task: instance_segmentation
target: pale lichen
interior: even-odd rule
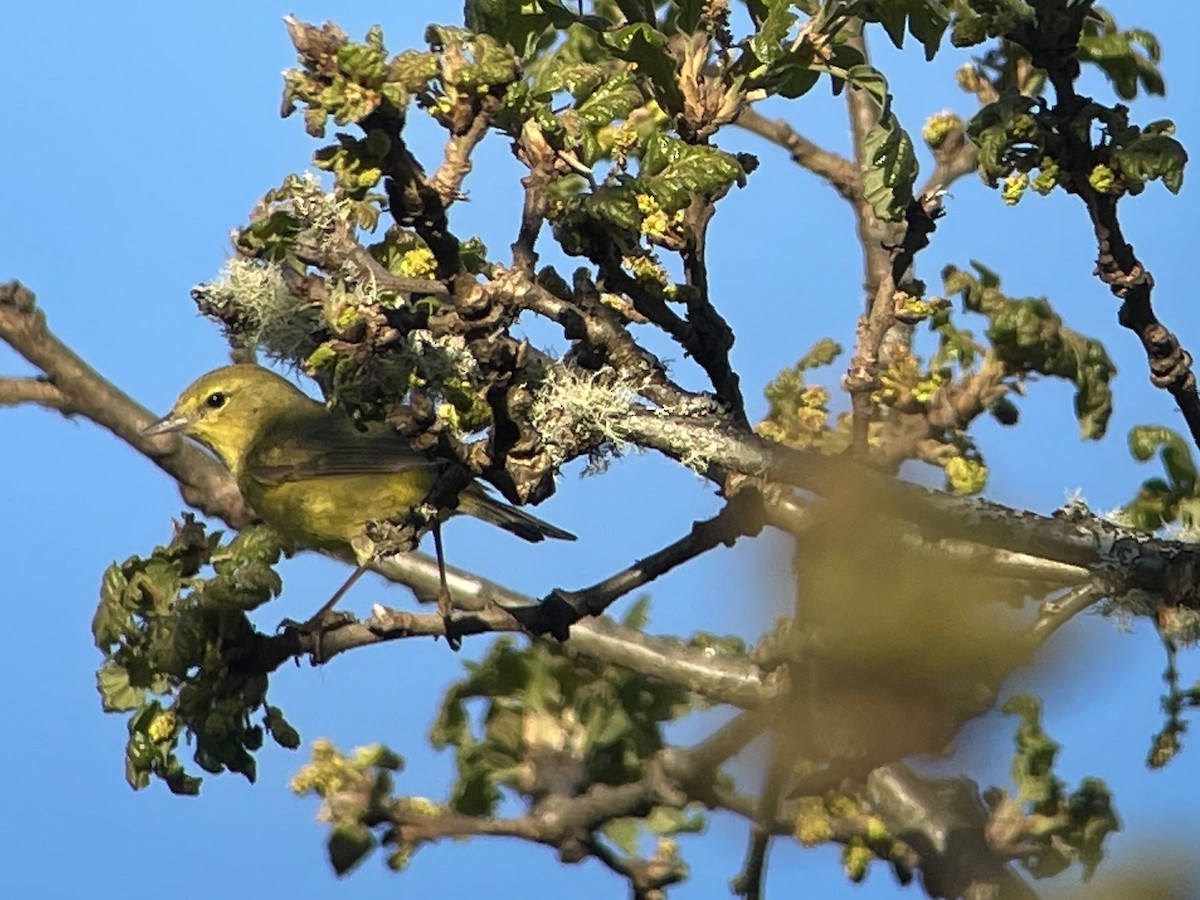
[[[545,378],[535,391],[529,415],[530,422],[541,436],[554,464],[561,465],[573,455],[572,450],[582,445],[607,444],[619,450],[625,439],[626,432],[624,424],[633,408],[635,396],[642,385],[623,380],[615,370],[606,367],[597,372],[588,372],[564,365],[554,365],[547,368]]]
[[[231,340],[239,346],[262,349],[269,358],[291,363],[306,357],[315,350],[323,321],[322,311],[316,306],[302,303],[286,286],[283,265],[234,257],[227,261],[215,281],[196,289],[202,310],[216,316],[225,324]]]

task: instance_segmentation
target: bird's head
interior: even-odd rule
[[[317,404],[284,378],[258,365],[237,364],[216,369],[200,377],[183,391],[167,415],[143,429],[143,434],[152,435],[177,432],[189,435],[209,447],[236,476],[248,450],[260,434],[265,423],[281,413],[296,410],[305,410]]]

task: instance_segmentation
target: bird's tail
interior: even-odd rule
[[[576,541],[576,536],[552,525],[530,514],[519,508],[493,498],[477,485],[471,485],[460,495],[458,510],[504,529],[530,542],[539,542],[547,538]]]

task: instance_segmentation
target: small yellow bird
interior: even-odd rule
[[[364,562],[359,551],[366,522],[398,516],[424,501],[435,483],[441,463],[412,449],[400,435],[381,425],[363,432],[347,416],[324,407],[277,374],[256,365],[240,364],[219,368],[200,377],[183,391],[168,415],[143,430],[146,435],[181,432],[194,438],[214,452],[234,476],[242,493],[262,519],[297,547],[324,550],[361,566],[333,599],[340,597],[361,572]],[[575,536],[489,495],[479,483],[471,483],[461,492],[456,512],[466,513],[534,542],[549,538],[575,541]]]

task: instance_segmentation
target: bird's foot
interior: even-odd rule
[[[457,631],[453,617],[453,601],[444,581],[436,597],[437,609],[443,620],[445,628],[445,637],[448,645],[451,649],[456,651],[460,649],[462,644],[462,637]]]
[[[326,635],[356,621],[354,615],[349,612],[334,610],[327,604],[303,623],[288,618],[281,621],[277,630],[281,632],[291,632],[300,639],[301,653],[308,652],[312,665],[318,665],[327,660],[324,645],[324,639]]]

